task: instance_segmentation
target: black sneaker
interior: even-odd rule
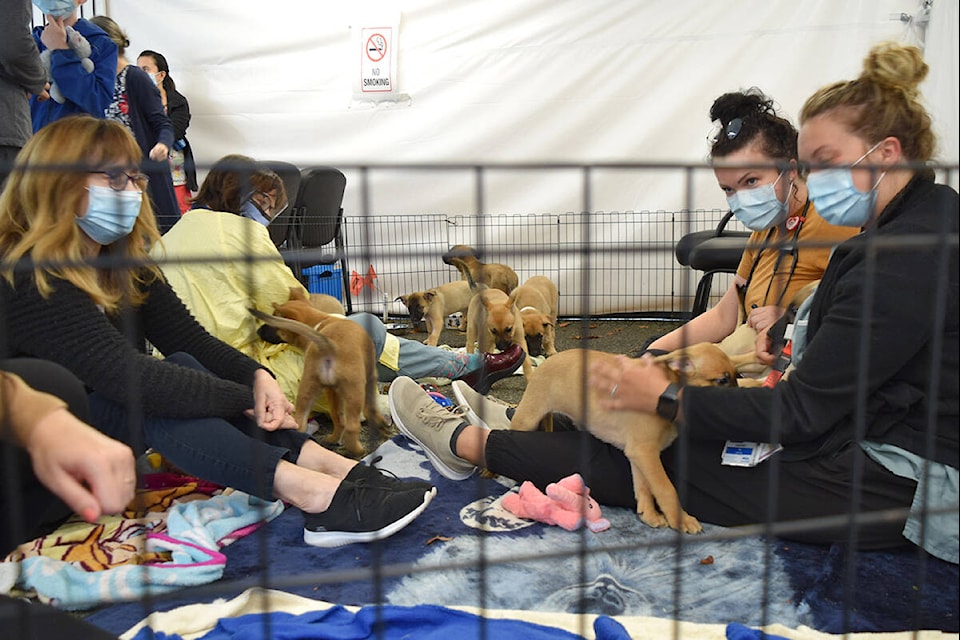
[[[326,512],[313,514],[304,513],[304,543],[319,547],[335,547],[358,542],[367,542],[388,537],[404,528],[426,509],[433,497],[433,493],[417,488],[401,491],[381,487],[361,479],[353,481],[342,480]]]
[[[436,489],[430,482],[414,478],[399,478],[391,471],[375,466],[383,458],[379,455],[367,465],[361,462],[354,466],[344,479],[348,481],[365,480],[367,484],[396,491],[405,491],[415,488],[431,492],[435,495]]]

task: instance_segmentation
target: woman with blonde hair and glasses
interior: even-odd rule
[[[187,473],[267,500],[282,499],[300,508],[305,516],[304,539],[307,544],[327,547],[384,538],[402,529],[426,508],[435,492],[427,482],[398,480],[326,449],[295,428],[291,406],[268,369],[212,336],[194,320],[147,253],[160,239],[145,190],[148,181],[138,170],[142,151],[133,137],[120,123],[75,115],[50,124],[32,137],[19,155],[0,199],[0,330],[6,338],[4,357],[35,357],[61,364],[88,387],[92,424],[107,435],[130,445],[138,455],[150,446]],[[145,339],[167,358],[161,360],[144,353]]]

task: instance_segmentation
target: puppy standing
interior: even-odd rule
[[[408,309],[411,321],[415,323],[425,321],[428,333],[425,344],[437,347],[446,317],[454,313],[466,313],[472,294],[468,281],[461,280],[442,285],[425,291],[415,292],[398,298]]]
[[[507,265],[496,263],[480,263],[475,249],[466,245],[454,245],[442,258],[444,263],[454,266],[459,270],[465,280],[469,280],[466,275],[468,272],[475,283],[485,285],[491,288],[498,289],[509,294],[519,285],[519,279],[515,271]]]
[[[502,351],[507,349],[513,344],[519,344],[525,353],[529,353],[525,338],[522,319],[516,306],[505,291],[475,281],[473,274],[465,262],[457,258],[449,258],[449,264],[456,266],[466,280],[473,295],[467,308],[466,353],[473,353],[478,349],[484,353],[492,352],[494,347]],[[522,364],[524,376],[528,376],[533,372],[529,357],[524,359]]]
[[[587,430],[598,438],[621,449],[630,460],[638,515],[644,523],[652,527],[667,526],[686,533],[697,533],[703,530],[700,523],[682,509],[677,492],[662,466],[660,454],[677,436],[676,425],[656,415],[632,411],[606,411],[600,407],[598,392],[588,387],[586,373],[594,362],[609,362],[612,367],[617,355],[593,350],[570,349],[546,360],[529,380],[522,398],[511,421],[511,430],[534,431],[544,417],[555,411],[570,416],[579,428]],[[718,385],[736,385],[736,369],[727,356],[714,344],[701,343],[656,358],[657,363],[665,369],[674,383],[699,386]],[[552,419],[545,428],[552,429]]]
[[[385,433],[389,430],[377,408],[376,399],[378,393],[375,346],[361,326],[349,320],[319,311],[311,306],[308,301],[295,299],[273,307],[275,315],[270,315],[251,308],[251,313],[266,324],[258,332],[263,339],[272,342],[282,341],[295,345],[304,352],[304,371],[298,388],[294,417],[300,430],[305,431],[310,410],[319,394],[325,390],[331,409],[333,431],[324,441],[328,444],[342,444],[351,455],[360,456],[366,452],[360,440],[361,416]],[[267,331],[264,327],[273,327],[275,332]]]
[[[551,356],[557,353],[555,346],[555,332],[559,303],[559,294],[556,285],[547,277],[538,275],[529,278],[510,294],[511,301],[519,310],[524,330],[526,343],[531,356]]]

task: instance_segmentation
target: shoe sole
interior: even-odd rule
[[[424,500],[421,505],[401,518],[378,530],[366,532],[344,532],[340,531],[330,532],[326,531],[318,532],[304,529],[303,540],[307,545],[326,548],[333,548],[349,544],[369,542],[389,537],[403,529],[421,514],[431,502],[435,494],[435,490],[424,492]]]
[[[402,434],[414,442],[420,447],[436,470],[446,478],[457,481],[469,478],[476,470],[476,466],[471,467],[468,472],[462,472],[454,470],[448,466],[427,446],[416,437],[403,423],[399,418],[395,409],[393,393],[393,387],[392,384],[388,393],[390,409],[394,424]]]

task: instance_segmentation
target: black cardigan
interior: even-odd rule
[[[17,274],[15,287],[0,279],[0,331],[5,332],[5,356],[30,356],[58,362],[74,373],[90,389],[120,403],[130,402],[129,393],[138,390],[140,406],[147,415],[173,418],[234,417],[253,406],[252,384],[255,371],[263,367],[257,362],[212,336],[194,319],[169,285],[159,279],[149,286],[149,296],[144,305],[128,314],[150,342],[162,353],[185,352],[191,354],[215,375],[186,368],[152,357],[136,347],[131,323],[107,317],[84,292],[65,280],[52,279],[54,292],[45,300],[35,287],[31,273]]]

